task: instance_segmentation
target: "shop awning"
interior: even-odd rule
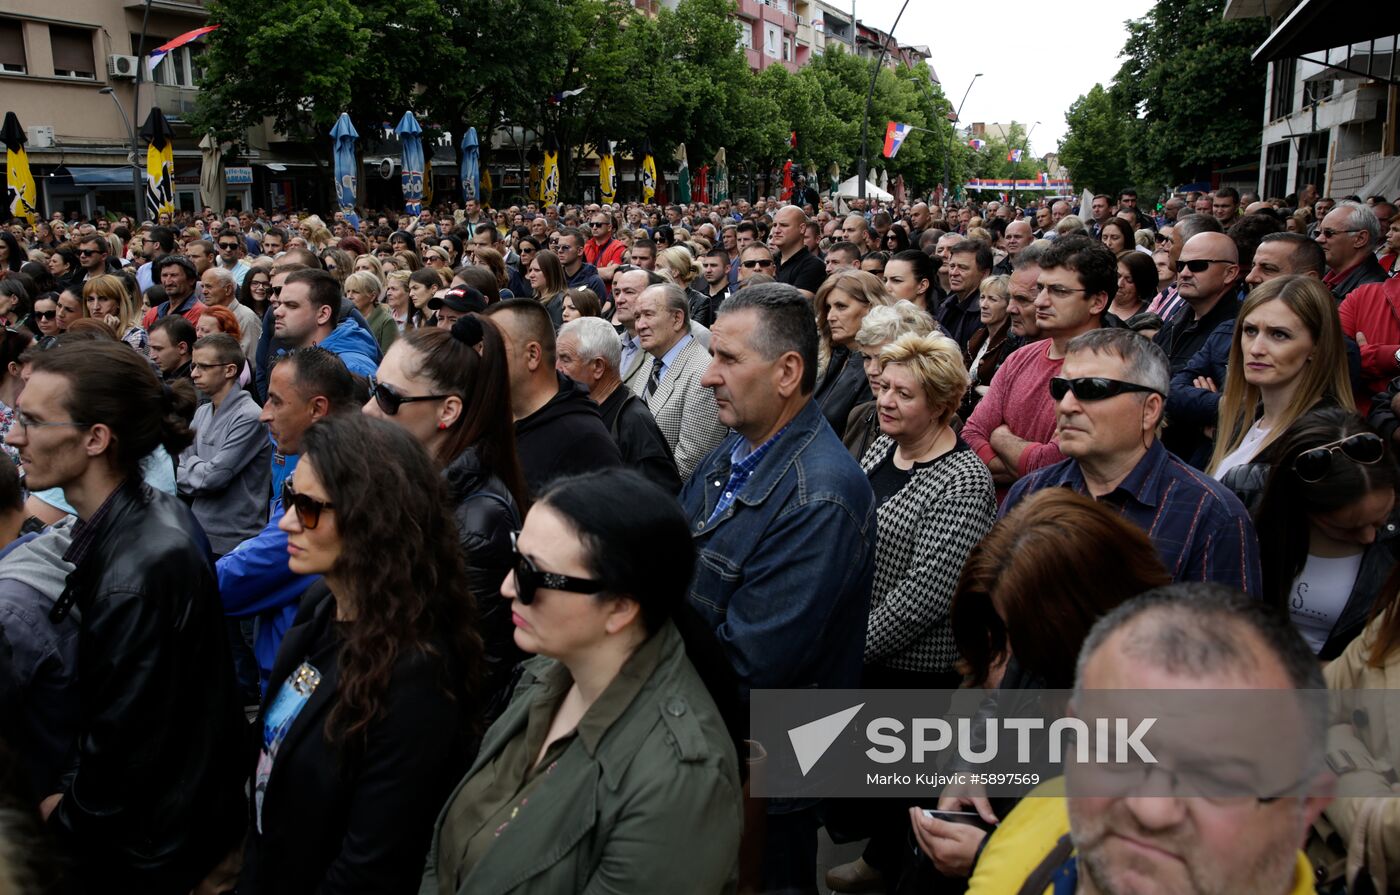
[[[1354,5],[1337,0],[1302,0],[1254,53],[1252,57],[1255,61],[1267,61],[1325,51],[1329,49],[1390,36],[1400,33],[1400,5],[1389,3],[1377,4],[1360,15]]]
[[[71,177],[75,185],[92,187],[119,186],[131,187],[133,183],[132,167],[101,167],[65,166],[59,172]]]

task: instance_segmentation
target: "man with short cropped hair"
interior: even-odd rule
[[[251,270],[251,266],[242,257],[245,249],[244,238],[236,228],[226,227],[218,232],[216,246],[218,254],[216,260],[217,266],[230,272],[233,276],[236,285],[241,287],[243,281]]]
[[[253,356],[262,331],[262,323],[257,314],[237,300],[238,289],[232,273],[223,267],[213,267],[206,271],[200,279],[206,304],[211,307],[225,307],[233,313],[240,329],[240,345],[246,356]]]
[[[193,327],[205,310],[205,306],[198,298],[195,287],[198,282],[199,275],[195,266],[188,258],[178,255],[164,255],[153,264],[156,275],[167,295],[167,300],[154,308],[150,308],[143,317],[142,326],[149,331],[155,322],[173,311],[176,316],[183,316]]]
[[[744,251],[750,246],[758,242],[759,236],[758,226],[751,221],[743,220],[735,227],[735,238],[736,250],[730,265],[729,278],[731,292],[739,287],[741,279],[740,273],[741,259]]]
[[[95,277],[104,275],[108,272],[107,265],[109,246],[105,238],[96,235],[81,238],[77,245],[77,252],[80,264],[84,272],[83,281],[85,282]]]
[[[148,351],[151,359],[159,369],[161,377],[167,383],[180,379],[191,379],[192,346],[197,339],[194,327],[183,316],[171,315],[161,318],[153,323],[148,332]]]
[[[285,349],[303,348],[318,345],[337,354],[352,372],[365,377],[374,375],[378,367],[379,351],[372,335],[351,319],[339,319],[340,304],[342,300],[340,282],[327,271],[305,269],[288,273],[278,295],[272,299],[275,337]]]
[[[938,321],[965,352],[972,337],[983,326],[980,319],[980,283],[989,274],[993,263],[993,253],[985,243],[975,240],[962,240],[951,247],[947,264],[950,292],[935,314]]]
[[[584,234],[576,228],[566,227],[559,232],[556,253],[563,268],[569,288],[590,288],[601,300],[605,300],[609,293],[608,288],[598,274],[597,268],[593,265],[585,262],[583,253],[585,240]]]
[[[717,313],[718,309],[730,294],[728,283],[729,258],[722,248],[714,248],[702,255],[699,261],[702,275],[706,284],[711,316]]]
[[[827,276],[842,270],[858,270],[862,255],[861,251],[855,244],[848,241],[841,241],[832,245],[827,252],[825,262],[825,268]]]
[[[776,213],[768,242],[776,255],[777,266],[773,276],[779,282],[793,285],[810,298],[821,285],[825,277],[824,263],[807,249],[803,241],[807,219],[799,207],[790,205],[782,208]]]

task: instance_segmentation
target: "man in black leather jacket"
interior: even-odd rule
[[[188,509],[177,499],[142,484],[138,462],[161,443],[173,457],[192,440],[187,424],[195,399],[188,384],[162,385],[139,355],[120,343],[86,343],[58,348],[37,356],[7,442],[18,449],[29,489],[62,486],[77,514],[72,543],[63,557],[75,567],[50,615],[56,622],[72,613],[80,618],[77,684],[80,710],[77,743],[58,791],[43,799],[40,809],[56,839],[72,856],[80,891],[188,893],[240,842],[245,808],[240,769],[249,733],[239,707],[208,543]]]

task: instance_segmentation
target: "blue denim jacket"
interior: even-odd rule
[[[809,401],[757,467],[732,504],[711,523],[707,522],[729,477],[732,451],[742,436],[732,433],[703,460],[679,496],[697,546],[697,564],[689,601],[715,631],[738,676],[744,699],[752,688],[857,687],[860,681],[874,565],[876,522],[873,492],[865,475],[826,422],[818,405]]]

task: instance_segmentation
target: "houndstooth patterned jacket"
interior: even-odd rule
[[[997,512],[990,471],[972,450],[955,450],[915,473],[899,492],[885,501],[877,510],[876,564],[865,652],[865,663],[899,670],[937,673],[951,670],[958,656],[949,621],[951,604],[966,557],[991,528]],[[868,476],[890,450],[894,440],[883,433],[869,446],[860,464]]]
[[[730,430],[718,421],[718,410],[712,389],[699,385],[711,359],[697,337],[676,355],[670,368],[663,371],[661,384],[649,399],[645,393],[655,359],[649,355],[645,357],[632,384],[632,391],[644,400],[655,417],[658,426],[671,448],[682,481],[686,480],[703,459],[721,442]]]

